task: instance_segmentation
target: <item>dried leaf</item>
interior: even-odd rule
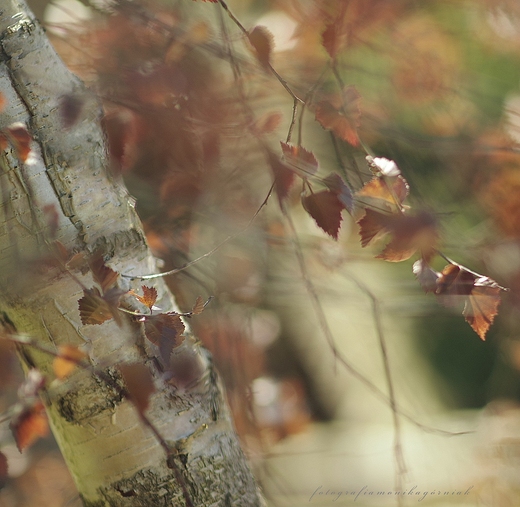
[[[294,171],[285,164],[273,153],[269,151],[268,154],[268,159],[270,166],[275,178],[275,190],[279,200],[280,206],[282,206],[284,201],[287,197],[290,189],[294,181],[295,177]]]
[[[355,87],[349,86],[344,89],[341,97],[333,97],[328,100],[322,100],[316,105],[315,114],[316,119],[324,129],[332,131],[337,137],[347,142],[355,147],[359,145],[359,138],[357,132],[360,122],[361,113],[359,107],[359,102],[360,96]]]
[[[78,302],[79,311],[82,324],[86,325],[89,324],[94,325],[101,324],[114,317],[109,305],[102,296],[98,288],[83,289],[83,297]]]
[[[304,208],[315,221],[319,227],[332,237],[337,240],[342,218],[341,212],[346,208],[336,193],[329,190],[325,190],[320,192],[311,194],[307,196],[302,196],[302,204]]]
[[[435,292],[441,302],[447,306],[453,306],[462,300],[464,304],[463,314],[466,320],[481,339],[485,340],[486,334],[498,312],[498,307],[500,303],[500,292],[506,289],[498,285],[494,280],[470,271],[460,265],[454,263],[446,265],[437,280],[437,288]]]
[[[84,352],[78,349],[78,347],[71,345],[61,345],[58,350],[59,356],[54,359],[53,364],[53,370],[56,378],[63,379],[72,373],[80,361],[84,360],[87,356]]]
[[[280,142],[284,158],[284,162],[298,173],[302,178],[306,178],[315,174],[318,169],[318,162],[313,153],[300,146],[296,146],[281,142]]]
[[[2,112],[6,105],[6,101],[7,102],[4,94],[2,93],[0,93],[0,113]]]
[[[274,38],[270,31],[264,26],[256,26],[247,35],[249,41],[255,50],[257,58],[264,68],[268,68],[270,64],[270,59],[272,51],[273,43]]]
[[[153,380],[150,370],[144,363],[134,363],[132,364],[120,364],[118,367],[123,377],[130,399],[140,413],[144,414],[149,405],[150,397],[155,390],[155,386]]]
[[[393,178],[374,177],[355,193],[356,200],[362,205],[366,207],[371,207],[381,211],[388,211],[392,213],[399,211],[403,202],[409,193],[409,187],[405,178],[401,176]]]
[[[49,432],[48,422],[43,404],[38,400],[35,404],[25,407],[23,411],[12,420],[10,424],[10,428],[18,448],[20,452],[34,443],[38,438],[47,436]]]
[[[143,296],[141,296],[132,291],[132,293],[142,304],[146,306],[151,310],[157,299],[157,289],[143,285],[142,288]]]
[[[29,158],[31,151],[31,146],[32,139],[25,125],[18,122],[10,125],[4,131],[12,145],[18,157],[22,163],[25,163]]]

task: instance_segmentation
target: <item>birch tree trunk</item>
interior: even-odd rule
[[[174,351],[178,377],[175,382],[163,383],[148,350],[140,346],[139,324],[127,319],[120,328],[112,320],[100,325],[82,326],[77,305],[83,291],[77,280],[91,288],[92,275],[73,272],[76,278],[57,268],[40,269],[37,276],[28,267],[32,261],[48,254],[49,227],[56,228],[55,237],[72,253],[101,251],[108,265],[120,274],[152,273],[156,268],[130,197],[122,184],[107,173],[107,151],[99,124],[100,108],[94,97],[88,98],[83,120],[68,129],[62,128],[59,99],[66,94],[88,94],[80,81],[67,70],[50,45],[44,33],[22,1],[2,0],[0,7],[0,89],[7,103],[0,117],[0,129],[17,122],[25,124],[33,139],[31,160],[22,164],[10,148],[1,154],[0,189],[0,309],[20,333],[24,333],[51,347],[67,344],[88,346],[90,362],[120,383],[115,365],[124,362],[140,362],[150,366],[156,387],[146,416],[177,456],[168,467],[165,451],[149,428],[143,425],[133,405],[120,392],[87,371],[78,369],[66,382],[48,384],[44,401],[54,433],[86,506],[255,506],[264,504],[241,450],[209,354],[190,336]],[[27,346],[22,356],[44,374],[51,375],[51,357]],[[153,283],[160,295],[156,304],[166,312],[176,310],[175,303],[164,282]],[[141,284],[120,279],[124,289],[137,288]],[[50,225],[47,215],[57,213]]]

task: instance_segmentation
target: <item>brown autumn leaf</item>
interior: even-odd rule
[[[386,211],[394,213],[402,209],[402,204],[409,192],[409,186],[406,180],[403,176],[399,175],[395,177],[380,177],[376,176],[369,181],[359,190],[355,193],[356,201],[365,207],[369,207],[381,211]]]
[[[171,354],[174,348],[178,347],[184,339],[183,333],[185,329],[184,324],[178,314],[158,314],[160,315],[147,316],[144,321],[145,336],[159,348],[159,355],[163,365],[167,368],[169,363]]]
[[[40,400],[30,406],[26,406],[10,423],[10,427],[17,446],[20,452],[34,443],[38,438],[47,436],[49,432],[49,427],[43,404]]]
[[[360,95],[354,86],[347,86],[340,95],[333,96],[328,99],[318,102],[315,109],[315,118],[324,129],[332,131],[338,138],[344,140],[356,148],[359,144],[359,139],[357,131],[359,127],[361,114],[359,106]]]
[[[486,334],[493,322],[498,312],[498,307],[501,301],[500,296],[501,291],[507,290],[488,277],[475,273],[456,263],[450,263],[439,273],[435,271],[423,261],[418,261],[413,265],[414,272],[426,292],[434,292],[442,304],[449,307],[456,306],[463,302],[464,306],[462,313],[468,323],[481,339],[485,340]]]
[[[295,170],[296,173],[303,178],[307,178],[315,174],[318,169],[318,162],[313,153],[300,146],[289,145],[288,143],[280,142],[283,154],[283,159],[286,164]]]
[[[269,68],[274,38],[270,31],[265,26],[255,26],[247,35],[249,41],[255,50],[257,58],[261,65],[265,68]]]
[[[12,124],[3,130],[14,149],[18,158],[23,164],[27,161],[31,152],[31,146],[32,139],[25,125],[19,122]]]
[[[84,360],[88,356],[77,347],[72,345],[61,345],[58,349],[59,356],[53,360],[53,370],[57,379],[63,379],[72,373],[80,361]]]
[[[275,179],[275,191],[278,197],[281,208],[284,201],[287,197],[292,184],[294,183],[295,175],[294,171],[281,161],[280,158],[270,151],[268,153],[268,161]]]
[[[118,367],[123,377],[128,393],[130,401],[135,405],[140,414],[144,414],[149,405],[150,397],[155,390],[155,386],[153,380],[150,370],[144,363],[127,363],[118,365]]]
[[[99,253],[95,253],[89,260],[89,266],[92,272],[93,277],[95,282],[99,285],[103,294],[108,290],[114,287],[117,281],[119,274],[107,266],[104,261],[103,256]]]
[[[346,208],[338,197],[337,193],[327,190],[310,194],[301,198],[302,204],[304,208],[315,221],[320,228],[334,239],[338,240],[338,235],[341,224],[342,218],[341,212]]]
[[[2,112],[6,105],[6,101],[7,102],[4,94],[2,93],[0,93],[0,112]]]
[[[0,452],[0,490],[5,486],[8,478],[8,462],[7,458],[4,453]]]
[[[398,262],[406,260],[419,251],[422,258],[428,261],[435,254],[438,237],[437,224],[434,216],[426,211],[410,214],[402,212],[387,214],[380,213],[371,209],[365,209],[365,215],[357,222],[360,228],[361,245],[365,247],[380,235],[390,234],[391,238],[382,252],[375,257],[392,262]]]
[[[159,346],[161,341],[165,340],[170,342],[177,346],[183,341],[182,333],[184,332],[185,328],[184,324],[178,314],[160,314],[156,315],[147,316],[144,318],[145,336],[154,344]]]
[[[80,317],[82,324],[99,325],[112,318],[113,318],[113,313],[108,303],[101,294],[98,288],[95,287],[91,289],[83,289],[83,297],[78,302]]]
[[[143,285],[142,287],[143,295],[142,297],[133,291],[130,293],[135,297],[144,305],[148,307],[151,310],[157,299],[157,289]]]

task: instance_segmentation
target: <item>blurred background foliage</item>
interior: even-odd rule
[[[520,119],[520,5],[514,0],[432,0],[426,3],[409,0],[228,0],[227,5],[246,30],[265,25],[275,38],[270,62],[284,83],[260,62],[239,28],[220,5],[199,1],[30,1],[63,58],[102,100],[114,178],[124,178],[146,228],[148,241],[163,270],[172,270],[204,255],[194,266],[166,278],[182,309],[189,309],[197,295],[216,298],[206,312],[191,323],[197,335],[213,353],[224,382],[242,441],[259,471],[276,442],[313,430],[322,421],[346,421],[350,425],[366,416],[347,410],[355,378],[337,376],[338,366],[316,315],[308,285],[312,281],[339,347],[347,347],[349,360],[386,393],[378,347],[356,331],[381,319],[391,347],[389,360],[395,378],[407,374],[402,384],[397,381],[397,395],[418,420],[432,416],[424,406],[438,404],[440,413],[472,409],[475,418],[464,429],[478,427],[478,417],[510,417],[519,432],[505,435],[515,449],[519,446],[520,356],[520,161],[518,147]],[[299,105],[291,141],[313,152],[319,162],[319,176],[339,172],[355,192],[371,177],[364,152],[394,160],[410,185],[409,205],[433,211],[440,224],[443,254],[509,288],[485,343],[480,340],[457,311],[440,306],[414,281],[410,260],[396,265],[373,259],[378,250],[360,248],[356,222],[345,211],[338,242],[326,236],[302,210],[298,184],[289,193],[287,207],[295,223],[296,236],[273,195],[266,201],[273,178],[265,151],[280,152],[279,142],[288,140],[294,101],[283,84],[309,105]],[[355,86],[360,96],[359,145],[336,138],[314,120],[316,102],[337,92],[342,84]],[[479,505],[515,505],[519,483],[502,475],[488,497],[480,476]],[[6,505],[44,505],[28,499],[25,479],[39,462],[35,457],[0,495]],[[81,106],[87,97],[69,97],[64,115],[81,122]],[[266,487],[274,504],[293,501],[294,484],[289,495],[271,485]],[[428,395],[419,403],[405,385],[428,383]],[[302,276],[294,243],[300,243],[308,271]],[[72,505],[71,491],[45,505]],[[349,347],[365,347],[376,362],[356,355]],[[511,465],[496,446],[490,456]],[[328,47],[324,33],[331,25],[336,30]],[[356,306],[368,294],[379,310],[372,305]],[[350,316],[348,322],[336,316],[336,306]],[[387,466],[392,469],[397,458],[390,452]],[[443,269],[443,259],[436,259],[433,267]],[[501,431],[488,437],[502,441]],[[403,366],[401,356],[413,357]],[[268,484],[272,476],[259,474]],[[34,456],[49,444],[41,443]],[[407,328],[392,331],[397,323]]]

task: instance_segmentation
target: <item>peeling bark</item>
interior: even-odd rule
[[[58,215],[56,237],[71,253],[101,251],[108,265],[120,274],[152,273],[156,268],[130,197],[123,185],[108,174],[105,140],[99,125],[100,106],[78,79],[68,71],[56,55],[41,28],[21,1],[3,0],[0,9],[0,89],[8,103],[0,116],[0,129],[18,121],[26,125],[33,138],[34,161],[22,164],[10,148],[0,155],[0,308],[15,325],[18,333],[24,333],[53,348],[63,344],[88,345],[90,362],[113,379],[113,386],[84,370],[77,370],[66,382],[48,384],[44,399],[53,431],[86,506],[260,506],[263,502],[239,445],[209,354],[189,335],[181,346],[174,350],[178,364],[191,363],[191,377],[165,382],[154,365],[153,350],[141,346],[139,325],[127,318],[119,328],[112,320],[97,326],[83,326],[79,318],[78,303],[83,291],[77,279],[90,288],[93,282],[90,273],[73,272],[74,276],[56,267],[43,266],[37,262],[49,254],[49,225],[44,210],[54,209]],[[122,362],[143,362],[150,367],[156,387],[146,416],[175,453],[168,464],[165,452],[151,431],[143,425],[135,408],[114,386],[123,382],[114,366]],[[73,93],[88,96],[84,120],[68,129],[63,128],[59,111],[60,97]],[[51,357],[27,347],[23,355],[45,375],[52,376]],[[159,280],[154,285],[160,294],[157,303],[165,312],[176,310],[175,302],[164,283]],[[121,278],[123,289],[136,288],[141,284]]]

